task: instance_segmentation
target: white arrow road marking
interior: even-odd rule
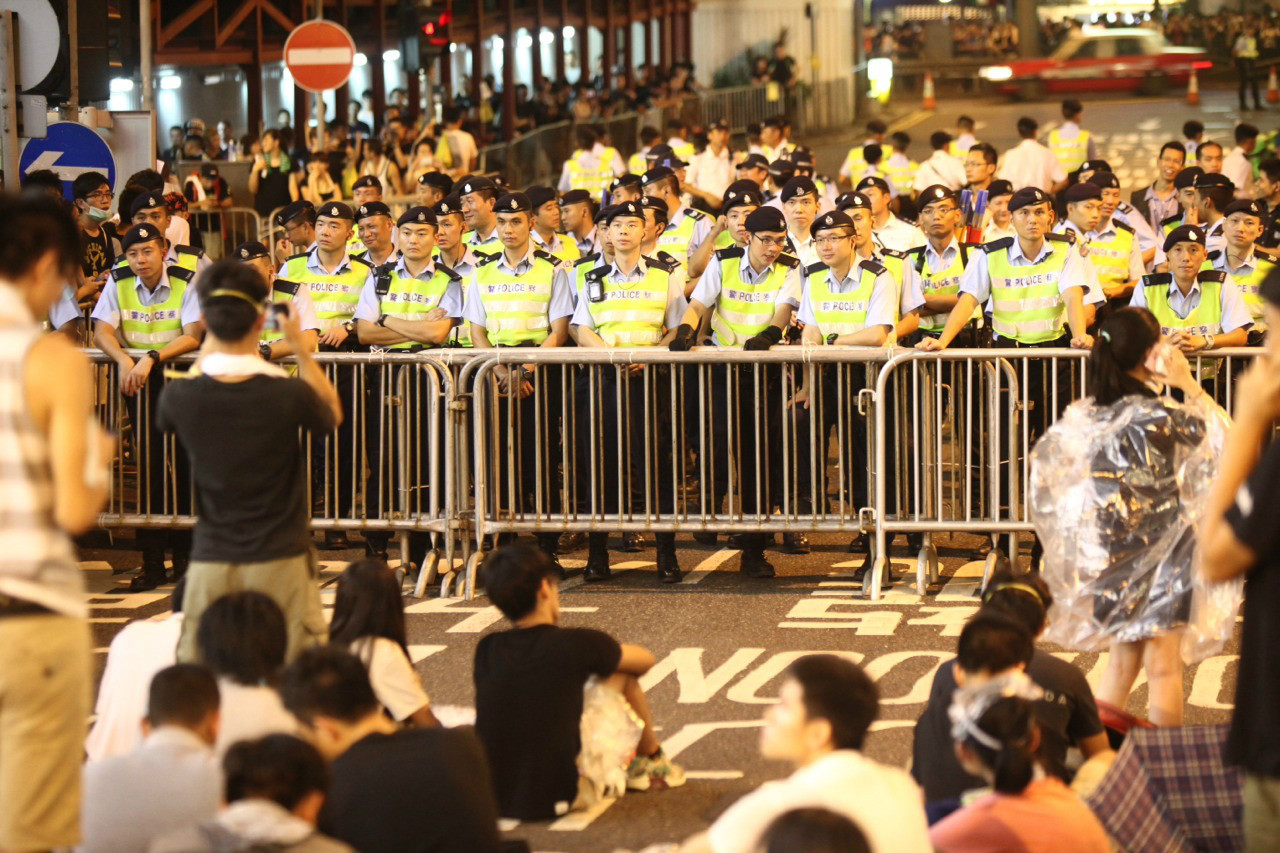
[[[349,64],[353,61],[353,55],[351,49],[347,47],[328,47],[326,48],[294,48],[289,50],[287,64],[297,66],[342,65]]]
[[[47,150],[38,155],[26,170],[26,174],[42,170],[53,170],[63,181],[73,181],[81,175],[91,172],[106,171],[98,168],[87,167],[55,166],[58,161],[66,152]]]

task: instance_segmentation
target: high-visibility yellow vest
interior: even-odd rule
[[[782,289],[790,272],[799,266],[799,260],[787,254],[781,254],[771,267],[767,275],[754,284],[746,283],[741,276],[741,262],[746,250],[734,247],[715,251],[715,261],[720,264],[721,288],[711,319],[711,325],[720,346],[741,345],[749,338],[759,334],[771,324],[778,294]]]
[[[643,175],[648,169],[644,151],[635,151],[628,160],[628,170],[630,174]]]
[[[736,243],[730,231],[726,230],[720,233],[713,241],[713,248],[717,250],[735,247]]]
[[[503,257],[500,253],[480,261],[476,270],[478,293],[486,314],[486,331],[489,341],[496,346],[541,345],[550,335],[549,311],[556,268],[559,262],[551,255],[539,249],[533,251],[531,268],[519,275],[499,270],[498,261]]]
[[[1183,224],[1183,218],[1182,214],[1177,214],[1161,221],[1160,225],[1163,233],[1166,236],[1176,228]]]
[[[1114,236],[1104,241],[1098,238],[1091,240],[1088,245],[1088,258],[1096,271],[1101,284],[1106,285],[1124,284],[1129,282],[1130,259],[1136,238],[1134,230],[1126,224],[1113,219]]]
[[[657,248],[664,250],[674,257],[680,265],[688,267],[689,245],[698,224],[706,215],[702,212],[689,208],[685,208],[683,217],[678,225],[673,227],[669,225],[658,238]]]
[[[664,335],[670,276],[675,266],[658,259],[645,257],[641,260],[646,266],[645,277],[640,282],[612,283],[606,279],[612,265],[601,266],[587,271],[584,277],[584,292],[580,298],[588,298],[588,309],[597,333],[609,347],[644,347],[658,345]],[[600,286],[601,300],[591,301],[587,295],[597,282]]]
[[[149,350],[159,350],[182,334],[181,312],[184,295],[194,273],[190,270],[171,264],[166,270],[169,282],[169,294],[163,302],[153,305],[144,305],[138,295],[136,287],[138,280],[131,272],[126,276],[115,280],[120,314],[119,330],[126,347]]]
[[[1168,336],[1175,331],[1184,331],[1194,335],[1218,335],[1222,333],[1222,288],[1226,279],[1226,273],[1212,270],[1198,272],[1197,279],[1200,285],[1200,299],[1198,305],[1185,317],[1179,317],[1170,305],[1169,291],[1175,280],[1171,273],[1155,274],[1144,276],[1142,282],[1147,305],[1161,326],[1162,335]],[[1215,359],[1208,359],[1201,365],[1200,374],[1201,378],[1212,378],[1218,374],[1219,362]]]
[[[561,234],[559,249],[552,251],[545,243],[535,242],[542,250],[547,252],[561,261],[571,263],[575,263],[581,256],[581,252],[577,245],[576,241],[571,239]]]
[[[958,295],[960,291],[960,283],[968,258],[968,244],[957,242],[958,251],[952,261],[945,269],[936,272],[929,269],[926,258],[927,245],[911,249],[908,253],[909,259],[921,277],[925,293],[939,295]],[[948,313],[922,315],[920,321],[920,329],[925,332],[938,333],[945,329],[949,317]]]
[[[984,244],[992,290],[992,327],[997,334],[1024,344],[1047,343],[1061,337],[1065,318],[1065,305],[1059,290],[1060,276],[1069,256],[1070,246],[1066,239],[1048,240],[1049,254],[1035,265],[1014,266],[1010,263],[1008,251],[1015,238],[1004,239]]]
[[[806,267],[805,272],[810,304],[820,332],[823,336],[851,334],[865,329],[867,325],[867,316],[876,280],[880,274],[889,272],[885,266],[876,261],[867,259],[858,262],[854,269],[858,276],[857,286],[849,293],[839,293],[832,289],[829,280],[829,266],[819,262]]]
[[[1067,139],[1062,136],[1060,129],[1053,129],[1049,135],[1049,146],[1059,163],[1066,172],[1076,171],[1088,157],[1088,145],[1091,136],[1088,130],[1080,129],[1074,138]]]
[[[270,299],[273,304],[284,304],[291,303],[302,285],[300,283],[277,278],[274,282]],[[260,342],[271,343],[283,339],[284,333],[279,327],[273,328],[265,325],[260,337]]]
[[[321,323],[323,331],[352,319],[359,301],[359,296],[372,268],[368,262],[360,258],[348,256],[347,270],[335,274],[319,273],[308,270],[307,261],[311,253],[302,253],[291,257],[285,263],[282,278],[306,285],[312,298],[317,318]]]
[[[688,163],[696,152],[693,144],[686,141],[672,146],[673,154],[679,159]]]
[[[866,169],[867,165],[863,151],[865,143],[862,145],[856,145],[850,148],[846,156],[844,164],[851,178],[853,184],[855,185]]]
[[[399,262],[384,264],[375,270],[375,292],[379,301],[379,312],[388,316],[410,321],[418,320],[439,306],[450,285],[461,281],[461,276],[447,266],[437,261],[431,277],[425,280],[398,273]],[[422,345],[415,341],[405,341],[387,346],[390,350],[408,350]]]
[[[592,153],[583,149],[576,150],[567,162],[570,188],[586,190],[596,199],[600,199],[615,176],[611,165],[617,153],[614,148],[605,148],[595,164],[588,164],[587,159]]]
[[[892,186],[898,190],[900,194],[910,195],[913,191],[915,176],[919,169],[919,163],[910,160],[906,166],[894,166],[889,158],[882,162],[881,170],[885,173]]]
[[[1239,288],[1243,299],[1250,313],[1255,329],[1262,330],[1266,328],[1263,308],[1265,303],[1260,294],[1260,287],[1262,283],[1275,267],[1275,263],[1255,253],[1253,257],[1253,271],[1246,275],[1230,272],[1226,265],[1226,255],[1225,251],[1209,253],[1213,269],[1229,274]]]

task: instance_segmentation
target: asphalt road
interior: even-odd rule
[[[787,770],[759,758],[757,742],[761,714],[777,691],[779,673],[795,656],[816,651],[843,653],[864,665],[881,688],[882,709],[866,751],[878,760],[903,766],[909,763],[912,725],[923,708],[934,668],[951,655],[962,623],[976,609],[974,590],[982,565],[968,559],[976,540],[965,537],[937,542],[944,565],[943,583],[922,597],[900,582],[879,603],[862,599],[852,574],[862,557],[847,552],[848,539],[818,536],[810,556],[770,555],[780,576],[764,582],[737,574],[737,553],[680,539],[680,557],[688,576],[680,586],[661,586],[655,581],[653,549],[639,554],[613,553],[614,580],[584,587],[579,576],[585,552],[565,556],[564,624],[595,627],[652,650],[660,662],[645,680],[668,754],[687,769],[691,781],[683,788],[658,794],[631,794],[592,813],[510,830],[540,850],[587,851],[642,848],[649,843],[678,840],[703,828],[739,796]],[[1180,137],[1181,123],[1194,115],[1204,121],[1211,137],[1228,141],[1235,93],[1205,92],[1203,106],[1196,110],[1175,99],[1107,99],[1087,104],[1084,121],[1127,189],[1149,182],[1159,144]],[[472,602],[430,598],[407,601],[410,640],[417,667],[442,718],[466,721],[473,705],[471,663],[475,643],[485,632],[502,628],[500,615],[481,597]],[[169,589],[134,596],[121,591],[126,570],[138,566],[139,556],[122,537],[116,545],[83,552],[99,669],[112,636],[129,621],[167,611]],[[994,100],[944,101],[934,113],[899,110],[892,127],[912,134],[914,158],[925,159],[931,131],[951,128],[962,111],[978,119],[977,136],[1003,150],[1016,143],[1015,122],[1022,114],[1038,118],[1046,132],[1058,117],[1057,103],[1017,104]],[[1234,643],[1217,656],[1189,668],[1186,681],[1188,723],[1222,722],[1228,718],[1237,662]],[[823,171],[834,175],[850,144],[863,139],[860,131],[813,141]],[[355,553],[322,552],[325,597],[346,560],[359,556]],[[1104,656],[1056,650],[1082,668],[1095,683],[1105,664]],[[1144,712],[1146,690],[1140,681],[1129,709]],[[901,569],[915,571],[904,550],[894,552]]]

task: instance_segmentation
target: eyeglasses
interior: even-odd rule
[[[753,235],[754,238],[767,248],[785,248],[787,244],[786,238],[769,238]]]
[[[108,201],[114,198],[114,192],[108,190],[91,193],[86,196],[87,199],[100,199]]]
[[[845,232],[838,234],[826,235],[814,238],[814,244],[818,246],[831,246],[836,245],[842,241],[851,238],[854,234]]]

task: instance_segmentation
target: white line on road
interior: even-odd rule
[[[709,574],[718,568],[732,557],[740,552],[735,549],[720,549],[702,560],[692,571],[688,572],[681,582],[686,585],[691,585],[699,583]]]

